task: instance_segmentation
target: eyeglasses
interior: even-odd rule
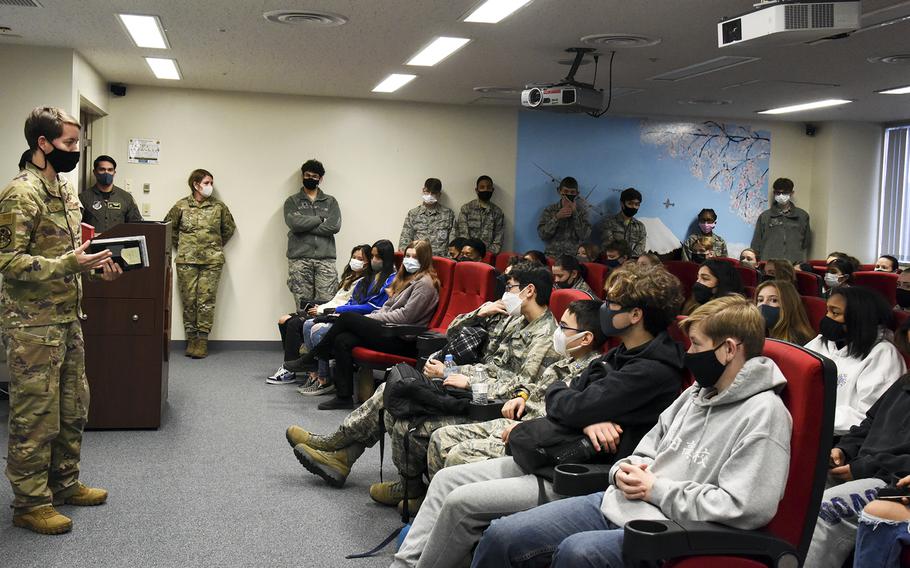
[[[514,288],[519,288],[521,287],[520,284],[506,284],[504,289],[507,291],[509,291]]]
[[[564,331],[568,330],[577,332],[582,333],[586,332],[588,330],[582,330],[582,329],[570,327],[562,322],[559,322],[558,327]]]

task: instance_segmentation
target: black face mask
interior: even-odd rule
[[[554,282],[553,287],[556,289],[566,289],[570,288],[569,282],[568,281],[565,281],[561,282]]]
[[[599,313],[601,329],[606,336],[617,336],[622,334],[629,326],[621,328],[617,328],[613,322],[614,316],[622,313],[626,313],[630,312],[632,308],[625,307],[618,310],[614,310],[609,307],[609,302],[605,302],[600,308]]]
[[[692,253],[691,258],[692,262],[699,263],[703,263],[706,259],[706,254],[704,253]]]
[[[714,296],[713,290],[700,282],[696,282],[693,286],[692,291],[693,296],[696,302],[700,304],[704,304],[710,301]]]
[[[844,343],[846,339],[846,333],[845,324],[840,323],[830,318],[826,315],[820,322],[820,333],[825,340],[840,344]]]
[[[715,354],[717,350],[725,344],[722,343],[711,350],[695,353],[686,353],[684,364],[687,369],[691,372],[699,386],[706,388],[714,387],[727,367],[719,361]]]
[[[761,276],[761,280],[762,282],[769,281],[775,279],[775,277],[774,275],[764,274]]]
[[[563,198],[564,197],[571,202],[573,202],[577,199],[578,195],[576,194],[563,194]]]
[[[606,265],[611,268],[615,268],[620,267],[622,263],[621,260],[617,259],[606,259],[605,262]]]
[[[910,308],[910,290],[906,290],[901,288],[896,288],[896,298],[897,304],[901,307],[906,309]]]
[[[766,304],[762,304],[758,306],[760,311],[766,322],[766,329],[769,330],[773,329],[778,322],[780,317],[780,306],[773,306]]]
[[[637,208],[632,208],[624,206],[623,206],[622,210],[623,214],[627,217],[633,217],[637,214],[638,210]]]
[[[77,151],[73,152],[63,150],[54,146],[54,150],[49,153],[44,153],[46,162],[50,164],[57,173],[64,173],[72,171],[78,163],[80,158],[80,152]]]
[[[303,179],[303,185],[306,189],[311,190],[316,189],[319,184],[319,180],[309,178]]]
[[[493,193],[493,191],[478,191],[477,194],[479,200],[485,202],[487,202],[491,200]]]

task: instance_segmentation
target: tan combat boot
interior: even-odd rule
[[[355,442],[355,440],[347,437],[340,428],[335,432],[328,436],[324,436],[311,433],[298,426],[292,425],[286,431],[286,438],[293,449],[300,444],[304,444],[313,449],[317,450],[330,451],[339,450]]]
[[[352,466],[363,452],[365,447],[361,444],[355,443],[343,449],[335,451],[326,451],[313,449],[305,444],[300,444],[295,447],[294,452],[299,462],[310,472],[322,478],[331,486],[339,488],[343,486]]]
[[[193,356],[193,358],[199,359],[206,358],[208,354],[207,343],[207,336],[200,335],[196,341],[196,350]]]
[[[188,336],[186,340],[186,345],[185,356],[195,358],[195,354],[197,350],[197,338],[194,336]]]
[[[64,503],[68,505],[81,506],[96,506],[104,504],[109,496],[106,490],[98,488],[90,488],[79,482],[77,485],[77,491],[64,499]]]
[[[46,505],[25,513],[14,515],[13,520],[14,526],[25,528],[37,533],[49,535],[62,534],[68,532],[72,529],[73,524],[71,519],[61,514],[51,505]]]
[[[398,505],[404,500],[404,477],[400,480],[371,484],[369,491],[371,498],[378,503],[393,507]],[[409,506],[416,503],[416,500],[423,497],[426,492],[426,487],[420,478],[412,478],[407,481],[409,484],[408,488]]]

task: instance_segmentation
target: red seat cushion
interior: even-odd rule
[[[447,310],[450,299],[452,288],[452,284],[456,262],[448,258],[433,256],[433,263],[440,283],[439,296],[439,300],[436,311],[431,319],[429,323],[430,327],[436,327],[443,318]]]
[[[503,273],[508,266],[510,261],[513,257],[517,256],[517,253],[511,252],[501,252],[496,256],[495,263],[495,268],[499,273]]]
[[[550,298],[549,308],[556,320],[559,321],[568,305],[574,301],[579,300],[591,300],[590,296],[586,293],[580,290],[574,289],[562,289],[558,290],[554,290]]]
[[[460,262],[455,265],[452,286],[452,290],[446,311],[442,318],[435,322],[434,327],[446,329],[453,319],[459,315],[472,311],[485,302],[493,299],[495,291],[495,269],[486,263],[470,262]]]
[[[605,295],[604,288],[604,284],[609,273],[609,268],[604,265],[599,263],[588,262],[583,264],[586,270],[585,279],[588,284],[599,298],[604,299]]]
[[[826,301],[820,297],[810,296],[801,296],[802,303],[804,307],[811,326],[816,333],[820,332],[820,323],[826,314],[827,310]]]
[[[740,276],[743,285],[747,287],[755,287],[758,283],[758,272],[753,268],[746,266],[739,265],[735,267]]]
[[[807,296],[819,296],[821,289],[819,276],[813,272],[796,271],[796,286],[800,295]]]
[[[868,271],[858,271],[853,274],[852,281],[854,285],[874,290],[882,295],[891,306],[896,305],[896,291],[898,275],[893,273]]]
[[[697,279],[698,271],[700,265],[693,262],[683,261],[667,261],[663,264],[667,270],[678,278],[682,284],[684,296],[687,298],[691,295],[692,288]]]
[[[400,355],[391,354],[385,353],[362,347],[355,347],[352,352],[352,356],[355,362],[370,368],[383,369],[391,367],[399,363],[404,363],[412,365],[416,365],[416,359]]]

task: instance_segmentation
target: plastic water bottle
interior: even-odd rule
[[[459,367],[455,364],[454,360],[453,355],[449,354],[445,356],[444,363],[444,377],[448,378],[451,374],[457,374],[459,371]]]

